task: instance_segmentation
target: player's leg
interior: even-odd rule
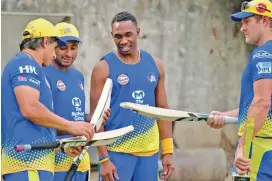
[[[252,170],[250,174],[251,180],[252,181],[265,181],[265,180],[269,181],[271,180],[272,181],[272,174],[271,170],[272,166],[272,138],[268,139],[259,138],[255,138],[253,142],[252,152],[251,167]]]
[[[34,170],[28,170],[30,171],[16,172],[18,173],[5,174],[4,177],[5,181],[53,181],[53,173],[47,171],[43,171],[39,170],[40,171]]]
[[[68,173],[64,171],[62,172],[55,172],[54,175],[54,181],[63,181],[65,178],[67,174]]]
[[[88,171],[84,172],[76,172],[72,180],[73,181],[86,181],[88,176]]]
[[[132,181],[158,181],[158,153],[155,154],[151,156],[144,156],[138,157],[138,159],[137,163],[133,177]]]
[[[83,181],[87,180],[88,173],[87,171],[85,172],[76,172],[71,181]],[[67,171],[62,171],[64,172],[55,172],[54,179],[54,181],[64,181],[66,176],[67,176]]]
[[[108,156],[109,154],[110,159],[117,169],[118,177],[119,175],[119,179],[118,181],[131,181],[136,165],[137,161],[137,157],[133,155],[124,153],[108,151]],[[100,175],[99,177],[99,181],[103,181],[103,180]],[[101,170],[101,165],[100,168]],[[117,178],[116,180],[117,181]]]

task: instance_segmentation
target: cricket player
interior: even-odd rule
[[[67,42],[67,44],[60,43],[56,49],[56,57],[49,66],[44,68],[45,73],[51,87],[53,96],[54,113],[66,119],[73,121],[86,121],[85,110],[85,103],[84,82],[84,78],[81,72],[76,69],[72,67],[72,65],[76,58],[79,45],[82,41],[79,37],[79,33],[75,26],[71,24],[63,22],[56,25],[55,27],[59,33],[61,39]],[[68,171],[72,164],[74,155],[67,155],[62,152],[57,152],[55,160],[55,170],[54,181],[64,181]],[[90,159],[88,153],[86,153],[76,173],[73,178],[73,181],[86,181],[87,179],[88,172],[90,169]],[[72,136],[68,134],[64,134],[66,135],[56,137],[60,139],[71,137]]]
[[[24,144],[41,143],[55,141],[56,129],[68,132],[73,135],[85,136],[90,140],[94,133],[92,125],[83,121],[79,122],[72,122],[65,119],[52,113],[53,107],[53,99],[50,85],[46,77],[42,67],[50,64],[55,57],[55,49],[58,43],[67,43],[61,41],[58,37],[59,34],[53,24],[46,20],[40,18],[29,22],[23,33],[23,39],[20,47],[22,51],[14,56],[5,67],[2,74],[1,87],[1,109],[2,113],[1,117],[2,131],[2,173],[5,181],[53,181],[55,154],[54,150],[50,149],[22,152],[19,153],[14,150],[14,146],[18,144]],[[74,152],[72,148],[68,152]]]
[[[246,42],[258,46],[250,53],[248,63],[245,68],[241,80],[241,92],[239,109],[221,113],[222,112],[215,111],[210,114],[216,115],[215,119],[209,120],[208,124],[214,128],[220,128],[223,124],[223,116],[233,116],[238,117],[238,122],[239,130],[238,135],[240,136],[235,155],[235,159],[234,164],[236,173],[241,174],[249,173],[251,181],[272,181],[272,125],[272,106],[271,102],[272,98],[272,19],[272,3],[268,0],[255,0],[248,2],[243,2],[241,6],[241,12],[230,15],[233,21],[241,21],[241,32],[244,34]],[[255,125],[253,139],[251,147],[250,159],[246,159],[243,154],[245,142],[246,129],[247,119],[252,117],[255,121]]]
[[[134,126],[134,131],[124,136],[108,147],[102,146],[98,147],[101,168],[100,173],[103,181],[112,181],[116,180],[123,181],[158,181],[158,154],[160,142],[162,147],[162,153],[163,175],[160,177],[164,180],[170,177],[174,169],[172,162],[173,147],[172,130],[172,122],[168,121],[156,121],[124,109],[120,107],[120,103],[125,101],[138,103],[157,107],[168,108],[166,92],[164,83],[165,77],[165,73],[163,65],[161,61],[147,52],[138,48],[137,39],[140,33],[135,16],[128,12],[121,12],[114,16],[111,24],[112,28],[112,37],[116,45],[116,49],[105,55],[92,71],[90,99],[91,103],[91,112],[93,112],[100,96],[105,82],[107,78],[111,78],[113,82],[113,88],[111,96],[111,117],[100,131],[105,131],[112,130],[130,125]]]

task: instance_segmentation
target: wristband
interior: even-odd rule
[[[110,158],[108,156],[104,156],[99,158],[99,162],[100,164],[105,162],[109,160]]]
[[[111,159],[108,157],[105,158],[101,160],[99,160],[100,165],[101,164]]]
[[[162,140],[161,139],[162,154],[163,155],[171,153],[172,154],[174,152],[173,147],[174,149],[173,142],[173,138],[167,138]]]

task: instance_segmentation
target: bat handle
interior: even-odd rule
[[[227,124],[237,124],[238,122],[238,118],[226,116],[224,116],[224,123]]]
[[[31,150],[31,145],[30,144],[27,144],[23,145],[18,145],[14,146],[14,150],[17,152],[20,152],[27,151]]]
[[[88,145],[87,147],[82,150],[82,151],[78,156],[74,158],[73,162],[81,161],[87,151],[87,150],[89,147]]]
[[[238,118],[226,116],[224,116],[224,123],[227,124],[237,124],[238,122]],[[214,118],[214,115],[209,115],[209,118]]]
[[[61,144],[57,141],[53,142],[46,143],[34,144],[28,144],[20,145],[16,145],[14,148],[16,152],[20,152],[34,150],[47,149],[51,149],[56,148]]]
[[[68,172],[67,173],[67,174],[64,181],[71,181],[73,177],[77,170],[78,166],[77,164],[73,163]]]

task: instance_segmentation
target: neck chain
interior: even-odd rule
[[[138,63],[140,59],[140,49],[138,49],[138,56],[135,62],[131,64],[129,63],[127,63],[121,59],[117,51],[114,51],[114,52],[118,58],[119,58],[122,63],[129,65],[134,65]]]

